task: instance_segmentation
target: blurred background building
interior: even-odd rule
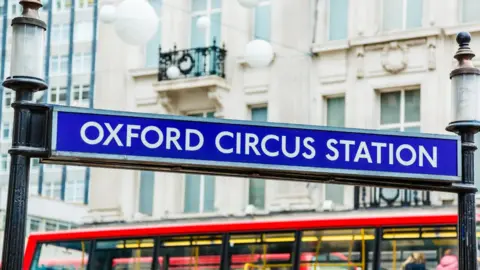
[[[48,95],[34,97],[39,101],[77,106],[92,106],[96,108],[191,116],[307,124],[431,133],[447,133],[444,129],[452,118],[451,91],[448,75],[454,64],[453,56],[456,50],[455,36],[460,30],[472,33],[472,49],[480,53],[480,1],[473,0],[262,0],[255,9],[242,8],[236,0],[149,0],[160,19],[158,31],[146,46],[131,46],[119,38],[113,25],[99,22],[97,14],[106,1],[88,0],[50,0],[41,14],[51,27],[47,32],[46,76],[50,85]],[[30,186],[29,231],[66,229],[75,226],[111,225],[129,223],[144,223],[191,222],[200,220],[267,219],[290,216],[318,216],[401,215],[405,212],[421,214],[425,212],[456,212],[456,195],[446,193],[265,180],[138,171],[56,166],[43,166],[34,161]],[[10,105],[14,94],[4,88],[1,127],[0,182],[4,191],[8,182],[8,151],[11,133],[12,117]],[[269,41],[276,55],[267,68],[251,68],[245,57],[245,45],[254,38]],[[1,73],[6,78],[9,68],[9,21],[19,10],[16,1],[5,1],[3,12]],[[5,195],[1,195],[0,211],[5,211]],[[199,18],[208,18],[208,23],[198,23]],[[480,172],[476,183],[480,188]],[[475,65],[480,66],[480,60],[474,60]]]

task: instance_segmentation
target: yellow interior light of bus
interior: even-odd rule
[[[277,237],[275,238],[267,238],[263,241],[266,242],[293,242],[295,241],[295,237]]]
[[[438,233],[433,232],[430,232],[426,233],[422,233],[422,238],[453,238],[457,237],[457,233],[455,232],[436,232]]]
[[[406,239],[420,238],[420,234],[418,233],[393,233],[389,234],[384,234],[383,237],[385,239],[403,239],[408,238]]]

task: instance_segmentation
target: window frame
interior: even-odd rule
[[[422,106],[422,93],[421,86],[408,86],[410,87],[393,88],[389,89],[385,89],[378,91],[378,97],[377,101],[378,107],[377,129],[380,130],[390,130],[395,128],[399,128],[401,132],[405,132],[405,128],[419,127],[420,132],[422,132],[422,112],[421,114]],[[395,92],[400,92],[400,119],[399,123],[393,124],[381,124],[381,119],[382,115],[381,108],[381,95],[387,93],[393,93]],[[420,120],[417,122],[413,122],[405,123],[405,91],[419,91],[420,95],[420,103],[419,114]]]
[[[212,8],[212,1],[215,1],[213,0],[205,0],[206,2],[206,8],[203,10],[199,10],[195,11],[191,10],[190,15],[190,25],[189,44],[192,45],[192,32],[196,30],[195,29],[191,29],[192,27],[192,22],[194,18],[198,16],[198,17],[207,16],[210,20],[211,21],[212,14],[216,14],[218,13],[222,14],[223,2],[220,8]],[[211,42],[209,38],[211,34],[211,28],[210,26],[204,30],[204,34],[205,42],[207,44],[205,44],[200,47],[208,47],[213,45],[214,44],[209,45],[210,41]],[[216,40],[216,45],[220,47],[221,41],[221,40]],[[192,6],[192,1],[190,1],[191,5],[190,4],[190,9]],[[222,24],[221,23],[220,28],[222,28]]]
[[[12,136],[12,130],[13,126],[11,122],[9,121],[3,121],[1,124],[1,141],[4,142],[9,142]],[[8,133],[6,138],[4,135],[5,127],[9,128],[8,129]]]
[[[245,198],[246,206],[251,205],[255,206],[255,210],[258,211],[267,211],[267,182],[265,182],[269,179],[253,178],[247,178],[246,184],[247,186],[245,194]],[[264,194],[263,203],[264,207],[262,208],[258,208],[253,204],[250,203],[250,193],[251,181],[255,181],[253,180],[261,180],[265,181],[264,186]],[[254,121],[253,118],[253,110],[256,109],[266,109],[267,111],[267,117],[266,122],[268,122],[268,112],[269,112],[268,108],[268,103],[261,103],[257,104],[251,105],[248,108],[248,117],[250,121]]]
[[[270,10],[270,13],[271,13],[272,5],[272,0],[259,0],[259,2],[257,6],[252,10],[252,37],[253,39],[257,39],[255,29],[256,31],[256,18],[255,13],[256,15],[256,10],[258,7],[269,6]],[[270,41],[271,39],[271,27],[272,25],[271,21],[267,23],[271,24],[270,25],[270,29],[269,38],[265,41]],[[272,14],[269,15],[272,19]]]
[[[322,108],[323,115],[322,119],[323,125],[328,126],[328,100],[331,99],[338,98],[342,98],[343,96],[345,105],[344,108],[344,117],[345,117],[344,121],[345,125],[343,126],[347,126],[347,115],[346,110],[347,106],[346,101],[346,93],[344,92],[340,92],[342,93],[338,93],[329,95],[324,95],[322,96],[322,100],[323,110]]]
[[[422,0],[422,12],[421,24],[419,27],[409,28],[406,27],[407,23],[407,8],[408,0],[401,0],[402,2],[402,27],[397,29],[385,30],[384,23],[384,4],[386,0],[380,0],[379,10],[378,14],[380,14],[380,26],[381,32],[385,33],[389,33],[405,31],[420,29],[424,27],[423,20],[424,22],[425,14],[426,10],[431,10],[427,8],[426,7],[426,1]]]
[[[330,11],[330,2],[333,0],[326,0],[325,3],[325,15],[326,21],[325,26],[326,24],[325,34],[325,38],[326,42],[334,42],[345,41],[349,39],[350,29],[350,24],[349,26],[350,20],[350,0],[348,1],[347,20],[346,25],[347,23],[347,29],[346,33],[347,33],[346,37],[343,39],[330,39],[331,26],[330,21],[331,12]]]
[[[205,182],[206,184],[205,177],[208,175],[200,174],[189,174],[192,175],[196,175],[200,176],[199,203],[199,212],[186,212],[185,210],[186,204],[186,200],[187,174],[183,174],[183,185],[182,208],[182,214],[188,215],[201,214],[208,214],[218,212],[215,204],[216,196],[214,198],[214,206],[213,211],[209,212],[204,212],[205,204]],[[209,113],[215,115],[216,111],[214,110],[193,110],[186,113],[187,116],[192,117],[198,117],[207,118]],[[214,195],[216,195],[217,180],[215,176],[212,176],[214,180]],[[208,0],[206,1],[212,1]]]

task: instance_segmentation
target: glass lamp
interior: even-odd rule
[[[45,52],[44,48],[46,24],[39,19],[38,10],[42,6],[39,0],[23,0],[19,2],[24,6],[22,16],[12,19],[12,33],[11,76],[4,81],[4,86],[8,88],[19,88],[24,85],[35,86],[39,91],[48,88],[43,79],[44,73],[44,62]]]
[[[245,60],[250,67],[254,68],[258,68],[267,67],[271,63],[274,58],[275,54],[274,53],[273,48],[270,43],[264,40],[258,39],[251,41],[246,45],[245,52]]]
[[[457,35],[456,41],[459,44],[459,48],[454,57],[458,62],[458,66],[452,71],[450,75],[453,92],[453,108],[455,108],[453,119],[454,123],[478,121],[480,118],[479,116],[480,110],[478,109],[480,100],[479,101],[480,96],[478,92],[480,91],[480,70],[473,65],[472,59],[475,55],[469,46],[471,38],[470,34],[466,32],[462,32]]]

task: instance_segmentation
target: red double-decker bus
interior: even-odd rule
[[[113,270],[175,269],[179,270],[194,269],[276,269],[347,269],[351,270],[370,269],[401,269],[401,264],[414,252],[424,253],[427,263],[427,269],[434,269],[445,250],[451,249],[455,251],[457,246],[456,215],[451,214],[443,215],[424,215],[388,217],[320,219],[296,219],[265,221],[251,221],[216,223],[202,223],[186,225],[168,225],[120,228],[122,227],[77,230],[49,233],[31,234],[26,249],[24,269]]]

